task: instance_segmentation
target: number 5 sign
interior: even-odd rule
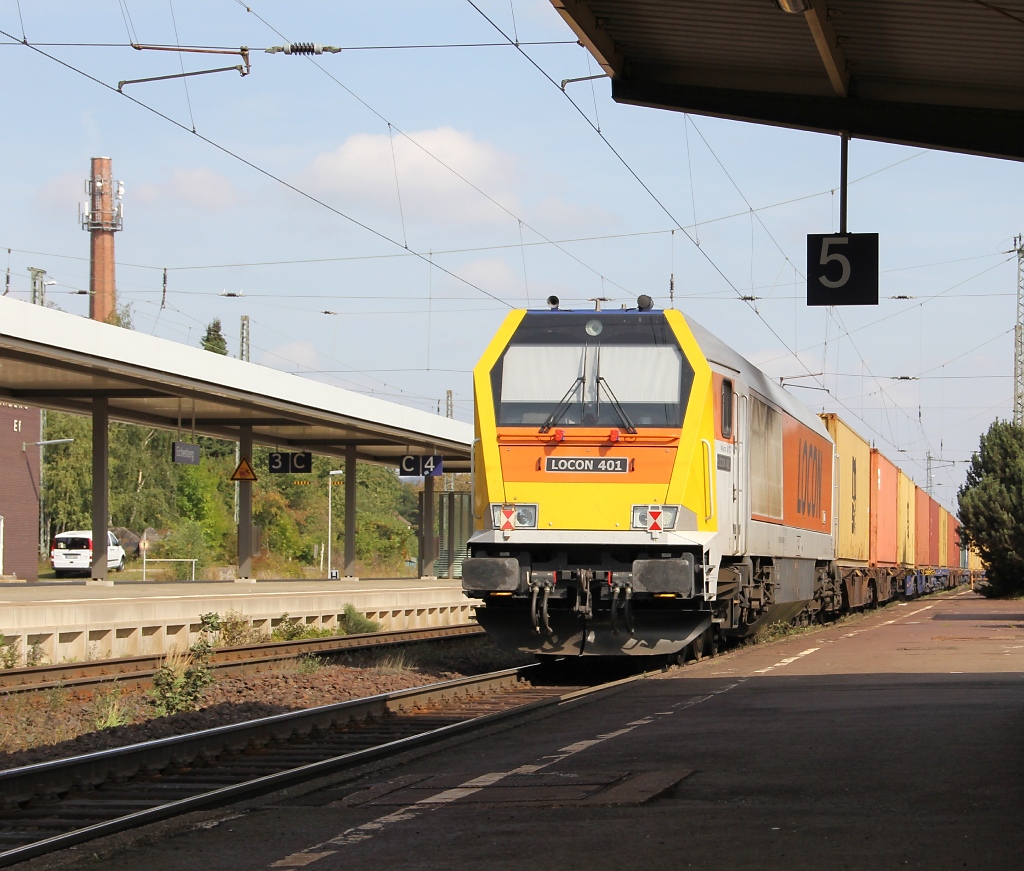
[[[879,297],[878,284],[878,233],[863,233],[859,234],[807,234],[807,305],[812,306],[877,305]]]

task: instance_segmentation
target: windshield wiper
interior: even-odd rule
[[[615,410],[621,422],[629,434],[637,434],[637,429],[623,408],[607,382],[602,376],[597,375],[598,392],[599,396],[602,386],[607,392],[612,406]]]
[[[629,434],[637,434],[636,428],[617,399],[606,380],[600,373],[600,345],[598,347],[595,370],[595,374],[597,385],[597,413],[598,421],[600,418],[600,399],[602,386],[607,391],[611,404],[619,417],[621,423]]]
[[[544,422],[540,428],[538,433],[547,433],[568,409],[572,403],[572,396],[580,385],[585,385],[584,376],[580,375],[574,381],[556,407]]]

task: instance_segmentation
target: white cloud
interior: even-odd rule
[[[477,259],[455,267],[452,271],[462,279],[499,297],[510,300],[525,296],[525,285],[521,268],[517,271],[508,260],[495,257]],[[472,289],[459,282],[458,287],[469,296],[473,294]]]
[[[76,211],[77,203],[85,199],[84,188],[84,181],[85,173],[66,173],[51,179],[45,183],[36,192],[33,198],[35,207],[41,212],[74,218]]]
[[[144,184],[126,192],[126,196],[143,207],[156,206],[199,209],[207,213],[226,210],[238,204],[242,198],[228,179],[207,168],[192,169],[179,167],[174,170],[165,182]]]
[[[477,139],[470,134],[447,126],[408,134],[415,143],[400,134],[355,134],[335,150],[316,157],[300,179],[300,186],[307,190],[344,197],[347,205],[356,203],[377,213],[397,218],[399,205],[396,187],[396,166],[402,206],[406,221],[475,223],[509,221],[507,214],[457,176],[456,172],[510,210],[517,211],[520,203],[516,194],[520,176],[517,159],[492,144]]]
[[[325,359],[310,343],[296,341],[282,344],[262,351],[257,354],[256,362],[270,367],[287,371],[301,371],[306,368],[314,370],[324,368]]]

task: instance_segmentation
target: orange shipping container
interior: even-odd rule
[[[869,560],[871,566],[895,566],[899,564],[898,543],[898,519],[899,471],[896,466],[876,449],[871,449],[870,537]]]
[[[898,478],[897,527],[897,546],[898,560],[901,565],[907,567],[913,566],[915,562],[915,542],[916,486],[901,470],[897,470]]]
[[[867,563],[869,558],[871,485],[871,449],[869,444],[835,414],[820,415],[835,444],[837,474],[836,513],[835,521],[836,539],[836,558],[841,561]]]
[[[939,505],[939,521],[938,525],[939,529],[938,542],[939,549],[938,564],[941,567],[951,567],[949,546],[949,527],[950,517],[948,512]]]
[[[940,566],[940,506],[931,496],[927,496],[928,502],[929,524],[928,528],[929,532],[927,558],[927,565],[935,567]]]

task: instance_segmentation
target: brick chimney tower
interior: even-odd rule
[[[112,323],[116,314],[116,295],[114,241],[114,233],[122,229],[122,207],[123,183],[112,181],[111,159],[107,157],[98,157],[91,160],[91,177],[86,182],[86,190],[90,201],[82,204],[80,216],[82,228],[90,232],[90,319]]]

